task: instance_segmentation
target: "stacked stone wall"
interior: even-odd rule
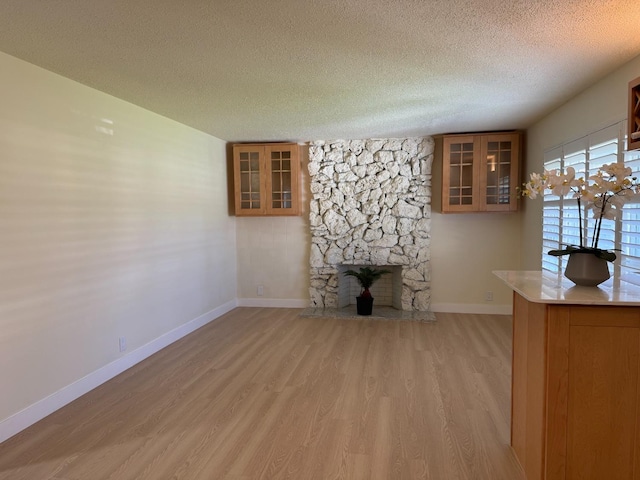
[[[338,265],[402,265],[402,310],[428,311],[430,303],[430,235],[431,201],[431,170],[434,142],[431,137],[420,138],[317,141],[310,143],[308,168],[311,182],[310,220],[311,234],[310,271],[310,289],[311,307],[338,308]]]

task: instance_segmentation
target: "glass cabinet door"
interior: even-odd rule
[[[291,208],[292,192],[291,151],[271,151],[271,208],[276,209]]]
[[[478,160],[477,153],[479,146],[477,139],[473,136],[453,136],[444,138],[443,149],[443,172],[442,195],[442,212],[467,212],[476,210],[478,201]]]
[[[509,203],[509,195],[511,160],[511,156],[512,146],[510,141],[492,141],[487,143],[487,152],[485,165],[486,173],[486,203],[492,205]]]
[[[471,142],[458,142],[450,144],[449,165],[449,205],[470,205],[473,203],[474,185],[474,144],[472,140]]]
[[[240,204],[242,209],[261,209],[261,181],[260,156],[260,152],[256,151],[244,151],[239,153],[240,194]]]
[[[515,189],[517,184],[518,166],[519,139],[518,135],[506,134],[504,135],[487,135],[483,140],[481,154],[483,161],[483,173],[481,177],[481,186],[483,193],[481,200],[481,208],[485,211],[507,211],[514,210],[517,204],[517,197]]]
[[[268,171],[267,186],[268,196],[267,213],[273,215],[298,215],[300,211],[299,198],[299,165],[298,146],[295,144],[287,144],[279,145],[278,144],[267,146],[265,155],[268,166]]]

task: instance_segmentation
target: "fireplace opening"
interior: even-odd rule
[[[345,276],[344,273],[348,270],[353,270],[357,271],[362,267],[367,266],[373,268],[389,270],[391,273],[385,274],[372,285],[370,291],[374,299],[374,305],[379,306],[389,306],[402,311],[402,266],[396,265],[338,265],[338,308],[344,308],[356,304],[356,297],[360,295],[361,288],[356,278],[351,276]]]

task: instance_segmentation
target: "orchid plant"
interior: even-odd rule
[[[545,170],[543,174],[531,173],[529,182],[523,184],[522,195],[534,199],[546,190],[557,196],[563,196],[573,193],[572,197],[577,200],[579,216],[580,245],[568,245],[564,249],[548,251],[550,255],[559,256],[579,252],[591,253],[608,261],[613,261],[617,258],[614,252],[598,248],[598,245],[603,219],[616,219],[620,213],[623,205],[632,198],[634,194],[640,193],[640,184],[632,174],[631,168],[627,167],[622,163],[612,163],[601,166],[595,175],[590,176],[587,181],[583,177],[576,178],[575,169],[567,166],[565,174],[554,170],[549,171]],[[592,211],[595,221],[594,234],[589,245],[585,236],[583,222],[583,207]]]

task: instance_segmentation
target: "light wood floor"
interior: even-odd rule
[[[203,480],[308,479],[419,479],[520,480],[524,478],[509,446],[511,334],[510,316],[437,314],[438,322],[431,324],[403,321],[297,318],[297,309],[238,308],[167,348],[0,445],[0,480],[199,479]]]

